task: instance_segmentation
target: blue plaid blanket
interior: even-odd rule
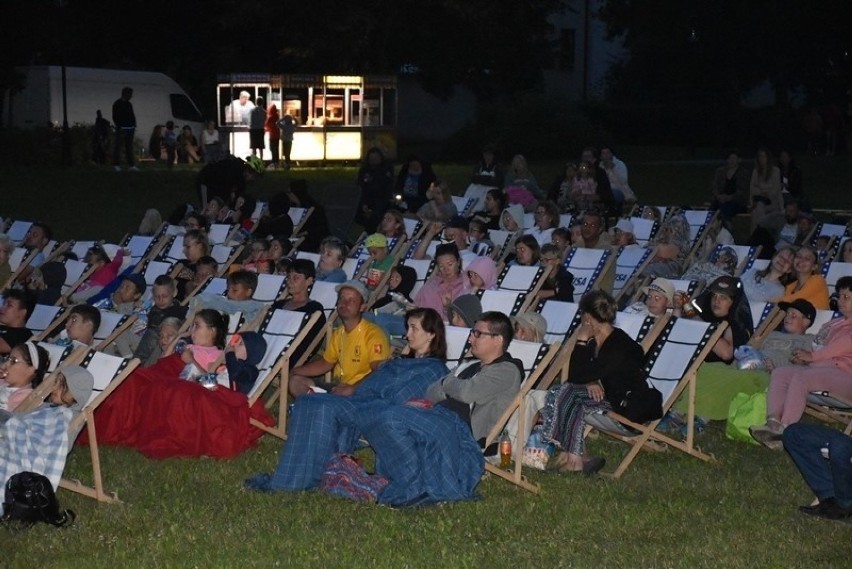
[[[26,414],[14,415],[0,428],[0,478],[3,484],[13,475],[20,472],[29,471],[41,474],[48,478],[56,491],[63,472],[69,448],[68,428],[74,414],[69,408],[46,405]]]
[[[264,491],[299,491],[315,488],[320,482],[326,465],[336,452],[349,453],[354,451],[363,426],[388,407],[401,404],[411,399],[424,397],[427,387],[449,372],[444,363],[436,358],[411,359],[407,358],[388,361],[362,381],[355,393],[348,398],[330,394],[308,394],[297,399],[289,422],[288,433],[276,471],[271,474],[259,474],[245,481],[247,488]]]

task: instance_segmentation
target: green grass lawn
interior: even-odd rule
[[[231,461],[200,459],[152,461],[129,449],[102,448],[104,478],[108,489],[117,491],[122,503],[105,505],[60,489],[60,502],[78,513],[76,525],[61,531],[44,525],[19,534],[0,529],[0,567],[241,567],[694,567],[848,567],[852,546],[852,527],[811,519],[795,511],[812,497],[786,455],[725,440],[720,422],[698,437],[698,445],[718,458],[711,465],[675,452],[641,453],[621,480],[533,473],[543,492],[533,496],[492,477],[481,483],[479,501],[403,511],[356,504],[314,493],[266,495],[242,491],[241,480],[256,472],[272,470],[277,463],[281,442],[266,436],[258,447]],[[166,215],[177,203],[194,200],[194,171],[179,168],[172,172],[143,166],[142,173],[115,173],[110,169],[34,170],[4,169],[0,211],[5,216],[44,220],[53,225],[59,239],[116,239],[136,228],[146,208],[156,206]],[[635,151],[635,162],[625,149],[633,186],[645,203],[699,204],[705,201],[714,164],[673,162],[650,151]],[[852,160],[845,158],[804,160],[805,189],[816,207],[851,209]],[[307,178],[310,188],[355,179],[355,168],[295,169],[289,176]],[[435,170],[460,194],[465,186],[470,166],[438,165]],[[255,184],[254,192],[266,198],[287,184],[288,174],[271,171]],[[626,451],[622,444],[603,439],[591,441],[590,450],[608,457],[612,469]],[[65,474],[87,479],[88,449],[78,448],[72,452]],[[542,184],[548,184],[561,167],[558,163],[531,165]]]

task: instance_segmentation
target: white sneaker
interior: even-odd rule
[[[129,171],[134,172],[138,172],[139,170],[139,168],[135,166],[131,166],[129,169]]]
[[[116,172],[121,172],[122,170],[122,168],[120,166],[117,165],[113,167]]]

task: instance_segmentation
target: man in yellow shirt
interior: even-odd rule
[[[364,284],[356,280],[351,280],[337,286],[337,311],[342,324],[333,331],[322,358],[291,370],[289,391],[295,398],[307,393],[314,388],[320,388],[337,395],[347,396],[352,394],[357,383],[375,369],[379,364],[390,357],[389,341],[385,332],[378,326],[362,318],[362,313],[366,310],[369,294]],[[321,376],[332,371],[332,382],[325,382]]]

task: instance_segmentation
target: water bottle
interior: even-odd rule
[[[504,430],[499,442],[500,466],[501,468],[506,469],[510,467],[512,459],[512,443],[507,431],[508,430]]]
[[[188,340],[182,338],[176,342],[174,349],[174,353],[178,354],[182,354],[186,348],[189,344]]]

